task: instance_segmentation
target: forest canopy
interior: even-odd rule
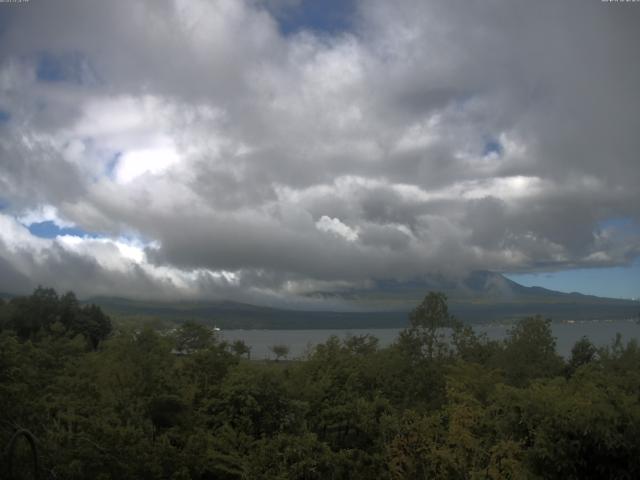
[[[411,314],[407,327],[390,347],[381,348],[373,336],[334,337],[316,346],[305,358],[273,362],[251,360],[248,345],[226,343],[206,326],[189,322],[170,332],[144,328],[116,328],[98,306],[81,305],[72,292],[60,296],[52,289],[38,288],[32,295],[0,302],[0,446],[3,450],[1,478],[33,478],[35,468],[40,478],[93,479],[424,479],[429,478],[458,479],[635,479],[640,473],[640,350],[634,340],[625,344],[619,336],[608,348],[596,348],[586,337],[575,344],[569,359],[558,356],[548,320],[536,316],[519,321],[504,340],[490,340],[449,315],[445,295],[430,292]]]

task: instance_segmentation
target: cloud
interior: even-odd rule
[[[27,228],[9,216],[0,213],[0,291],[24,294],[33,290],[38,284],[53,285],[60,291],[72,290],[82,297],[103,296],[118,296],[157,300],[189,300],[207,298],[211,300],[232,300],[269,305],[309,309],[327,308],[314,299],[301,298],[285,290],[275,290],[266,284],[244,284],[233,272],[208,270],[203,268],[186,270],[149,263],[145,249],[154,247],[123,238],[113,239],[71,235],[61,235],[54,239],[37,238],[30,234]]]
[[[0,179],[3,225],[0,273],[1,287],[9,291],[40,283],[75,289],[85,295],[117,294],[153,297],[246,298],[290,302],[305,292],[356,285],[383,278],[410,278],[430,273],[457,273],[478,269],[518,272],[630,264],[640,252],[640,238],[632,228],[627,235],[600,226],[610,218],[626,218],[634,225],[640,223],[636,91],[640,76],[636,55],[638,9],[632,6],[572,1],[535,4],[523,1],[473,3],[444,1],[359,2],[344,29],[282,28],[282,12],[301,7],[297,2],[138,0],[124,4],[65,0],[54,4],[33,0],[21,8],[7,9],[0,45]],[[60,226],[74,226],[93,235],[38,239],[20,225],[49,220]]]
[[[357,231],[341,222],[338,218],[332,218],[324,215],[316,222],[316,226],[319,230],[332,233],[349,241],[356,241],[358,237]]]

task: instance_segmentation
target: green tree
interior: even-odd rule
[[[452,332],[452,342],[455,348],[455,353],[458,358],[468,362],[473,362],[482,364],[486,364],[491,359],[500,351],[500,344],[498,341],[489,339],[486,334],[477,335],[471,326],[467,325],[462,325],[461,323],[454,326]]]
[[[282,370],[270,366],[258,368],[249,363],[243,363],[232,369],[222,382],[216,396],[211,398],[206,408],[210,421],[210,427],[219,428],[226,424],[232,427],[236,432],[242,432],[255,438],[273,435],[277,433],[298,433],[304,426],[302,419],[306,409],[305,404],[290,397]]]
[[[238,356],[242,356],[247,355],[247,358],[250,359],[251,353],[251,348],[242,340],[237,340],[232,343],[230,347],[233,352]]]
[[[564,369],[564,361],[555,351],[555,339],[551,332],[551,320],[537,316],[523,319],[519,322],[509,332],[502,351],[496,356],[497,366],[505,371],[507,381],[512,385],[525,386],[532,380],[538,378],[550,378],[561,374]]]
[[[447,350],[443,329],[457,325],[455,318],[449,314],[446,294],[438,292],[429,292],[420,304],[409,315],[410,326],[402,332],[400,338],[400,343],[415,356],[423,356],[429,359],[446,354]]]
[[[10,327],[10,321],[12,317],[12,310],[10,304],[0,297],[0,332]]]
[[[192,321],[188,321],[183,324],[174,332],[173,336],[176,350],[183,353],[192,353],[199,350],[207,348],[215,344],[216,338],[214,331],[210,328],[204,325]]]
[[[536,478],[555,479],[631,479],[640,476],[640,446],[636,440],[640,434],[640,410],[638,406],[637,393],[626,392],[612,376],[613,372],[596,369],[581,369],[567,381],[564,377],[540,381],[526,388],[500,386],[493,397],[491,409],[497,430],[502,437],[509,437],[525,446],[525,462]]]
[[[270,347],[269,346],[269,350],[276,356],[276,361],[278,361],[282,358],[285,358],[289,355],[290,351],[290,347],[286,345],[282,344],[277,344]]]
[[[198,407],[207,401],[211,396],[216,394],[219,387],[230,369],[234,366],[238,364],[238,358],[229,351],[226,344],[222,343],[216,343],[204,349],[200,349],[181,359],[179,372],[185,384],[184,390],[192,400],[195,406]]]
[[[254,449],[250,458],[247,473],[247,478],[263,478],[301,480],[321,480],[329,478],[337,478],[336,471],[339,467],[339,461],[327,445],[319,441],[315,435],[308,433],[300,435],[279,434],[271,438],[263,438],[256,442]],[[351,472],[350,478],[355,478],[358,472]]]
[[[29,297],[17,297],[11,300],[11,316],[7,325],[15,331],[22,340],[30,339],[35,340],[41,335],[53,334],[59,336],[63,335],[71,337],[81,334],[87,340],[87,344],[94,350],[98,347],[99,343],[106,339],[112,330],[110,318],[102,311],[100,307],[92,304],[81,307],[74,293],[69,291],[61,297],[51,288],[38,287]]]
[[[11,328],[16,331],[18,337],[24,340],[29,338],[34,339],[37,333],[42,330],[47,331],[59,319],[58,296],[54,289],[38,286],[30,297],[17,297],[10,300],[13,307],[13,315],[9,323]]]
[[[81,307],[75,317],[70,329],[75,334],[82,334],[87,340],[90,346],[93,350],[97,349],[99,344],[108,337],[112,330],[112,326],[110,318],[105,314],[99,306],[92,304]]]
[[[59,320],[67,331],[75,329],[78,320],[77,318],[80,312],[80,304],[75,294],[70,291],[61,296],[59,300],[59,304],[58,308],[59,312]]]
[[[593,343],[584,335],[581,339],[576,342],[572,348],[570,357],[567,366],[567,371],[568,375],[574,374],[577,369],[582,366],[590,363],[596,359],[597,355],[597,349]]]

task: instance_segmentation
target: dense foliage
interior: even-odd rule
[[[619,338],[610,348],[596,349],[586,338],[576,344],[567,362],[556,354],[549,321],[531,317],[518,323],[504,341],[491,341],[451,318],[443,295],[429,294],[411,315],[409,326],[392,346],[381,349],[373,336],[331,338],[302,361],[249,361],[250,350],[243,344],[226,345],[204,326],[188,322],[174,332],[162,333],[149,329],[112,331],[109,319],[96,307],[80,306],[72,293],[58,297],[52,290],[38,289],[32,296],[1,303],[0,314],[0,446],[8,445],[15,432],[28,430],[36,441],[41,478],[80,479],[430,479],[632,479],[640,477],[640,350],[634,341],[624,345]],[[24,438],[14,441],[13,474],[32,478],[29,445]],[[6,478],[8,456],[5,452],[1,477]]]

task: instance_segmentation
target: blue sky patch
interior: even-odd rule
[[[278,22],[281,32],[285,35],[293,34],[303,30],[311,30],[316,32],[332,34],[349,30],[352,26],[352,21],[356,8],[354,0],[326,0],[322,1],[312,0],[300,0],[299,4],[276,8],[270,8],[271,12]]]
[[[107,163],[105,167],[105,172],[107,176],[111,179],[114,179],[115,171],[117,167],[119,160],[122,155],[122,152],[117,152]]]
[[[41,238],[54,238],[63,235],[69,235],[82,237],[87,236],[94,238],[98,238],[96,236],[76,227],[67,228],[65,227],[60,227],[52,221],[45,221],[31,224],[27,227],[32,234]]]
[[[595,268],[573,269],[555,272],[543,273],[531,273],[507,275],[511,279],[526,286],[539,286],[550,289],[570,293],[576,291],[582,293],[615,298],[640,298],[640,256],[629,266]],[[600,221],[596,227],[602,230],[613,230],[614,234],[621,237],[627,235],[640,235],[640,225],[631,218],[627,217],[616,217]]]
[[[635,299],[640,299],[640,256],[630,266],[624,267],[595,268],[591,269],[576,269],[546,273],[533,273],[505,275],[509,278],[525,286],[538,286],[568,293],[577,292],[605,297]]]
[[[500,156],[503,152],[503,146],[498,140],[494,139],[489,139],[485,144],[483,152],[483,157],[494,153]]]
[[[78,52],[74,52],[55,54],[48,52],[42,52],[37,56],[36,77],[38,81],[46,83],[53,83],[66,82],[79,85],[95,82],[95,73],[91,67],[86,56]]]
[[[640,225],[632,219],[628,217],[615,217],[599,222],[598,226],[601,229],[613,229],[620,232],[629,233],[633,233],[640,234]]]
[[[0,124],[3,124],[9,122],[11,118],[10,112],[0,109]]]

